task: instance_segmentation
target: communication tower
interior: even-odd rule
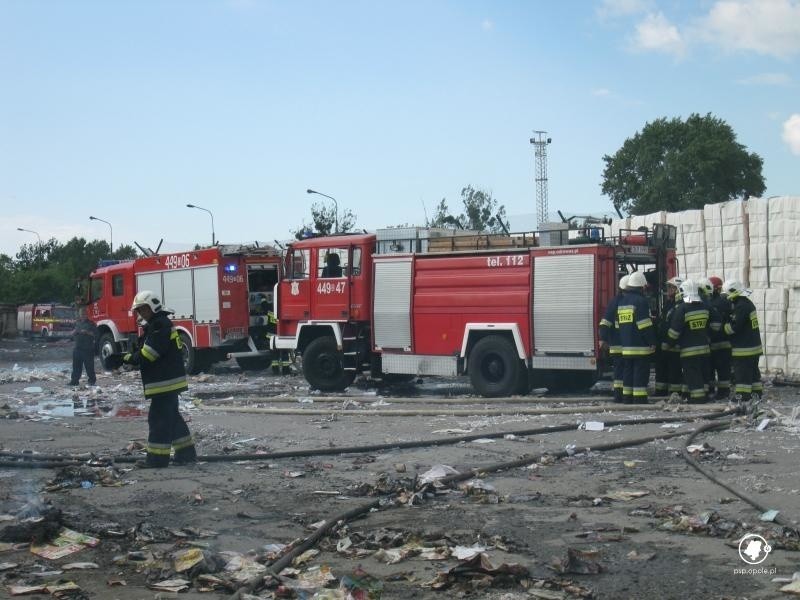
[[[537,217],[537,221],[539,226],[548,221],[548,189],[547,166],[547,145],[551,143],[551,138],[546,136],[546,131],[538,131],[533,131],[537,136],[530,139],[530,143],[534,145],[535,151],[535,169]]]

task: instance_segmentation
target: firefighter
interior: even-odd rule
[[[747,289],[738,281],[728,280],[722,285],[722,292],[726,294],[731,304],[732,310],[728,321],[723,328],[729,338],[731,345],[731,359],[735,388],[735,397],[737,401],[759,400],[763,390],[758,362],[762,351],[759,323],[756,309],[749,297],[751,291]]]
[[[618,303],[624,295],[629,275],[620,278],[618,286],[619,290],[617,295],[609,301],[604,317],[599,324],[600,349],[608,348],[609,354],[613,364],[613,382],[614,402],[623,403],[623,386],[624,362],[619,341],[618,326],[616,319]]]
[[[647,389],[650,371],[650,360],[655,350],[656,336],[649,310],[649,303],[643,294],[647,283],[644,275],[638,271],[630,274],[626,287],[626,292],[618,303],[617,312],[617,319],[621,349],[624,362],[623,389],[624,403],[647,403]]]
[[[656,367],[655,378],[656,394],[669,394],[671,402],[679,400],[682,390],[682,373],[680,361],[680,348],[670,343],[668,333],[671,319],[677,305],[683,300],[679,288],[684,280],[678,277],[674,277],[667,281],[667,295],[657,327],[658,345],[656,352]]]
[[[731,344],[725,332],[721,327],[719,331],[711,331],[710,339],[711,359],[711,383],[716,382],[716,400],[729,398],[731,378]],[[721,278],[714,276],[708,278],[712,285],[711,304],[722,324],[728,323],[731,313],[731,305],[728,299],[721,294],[723,282]]]
[[[95,359],[95,350],[98,333],[97,326],[87,318],[85,307],[80,306],[72,336],[74,343],[72,358],[72,370],[70,382],[70,386],[78,386],[83,368],[85,368],[89,386],[96,386]]]
[[[190,431],[179,411],[179,393],[189,389],[183,363],[182,342],[168,315],[170,311],[163,307],[157,296],[152,291],[140,291],[134,298],[131,308],[138,316],[143,329],[143,336],[139,339],[138,350],[124,355],[122,362],[140,367],[145,398],[150,399],[148,419],[149,430],[146,460],[136,463],[141,468],[163,468],[169,465],[171,447],[175,450],[174,461],[177,465],[196,462],[196,450]]]
[[[713,285],[707,277],[702,277],[695,280],[700,300],[709,312],[710,322],[714,323],[715,332],[721,331],[721,320],[719,316],[713,308],[711,302],[711,297],[713,293]],[[702,363],[706,393],[709,394],[713,391],[714,387],[710,353],[703,357]],[[713,332],[709,330],[709,336]]]
[[[684,301],[675,308],[668,333],[671,344],[677,344],[680,348],[680,359],[684,383],[688,392],[689,403],[700,403],[708,401],[704,372],[705,361],[710,354],[709,336],[712,320],[710,312],[702,300],[696,283],[691,280],[685,280],[679,290]],[[719,322],[714,322],[717,327]]]

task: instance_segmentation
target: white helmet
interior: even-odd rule
[[[619,282],[618,286],[620,290],[624,291],[627,289],[628,281],[630,276],[628,275],[624,275],[619,281]]]
[[[722,287],[722,293],[727,294],[728,299],[733,299],[741,295],[744,296],[748,296],[751,294],[751,290],[745,288],[742,283],[736,280],[726,280]]]
[[[639,288],[643,289],[647,284],[646,278],[642,272],[636,271],[630,275],[627,284],[627,289],[634,288]]]
[[[689,278],[680,284],[679,290],[684,302],[688,303],[700,301],[700,297],[697,284]]]
[[[668,280],[666,284],[679,289],[684,280],[680,277],[676,276]]]
[[[699,292],[710,297],[713,293],[713,285],[709,278],[704,277],[698,279],[697,284]]]
[[[148,290],[144,290],[137,293],[133,301],[131,308],[132,312],[141,307],[145,306],[149,306],[155,314],[162,310],[162,305],[160,299],[155,296],[154,292]]]

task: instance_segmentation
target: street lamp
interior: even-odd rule
[[[36,235],[38,239],[38,242],[41,246],[41,239],[39,233],[35,231],[18,227],[17,229],[18,231],[32,233]]]
[[[102,219],[92,216],[89,217],[90,220],[99,221],[104,223],[108,225],[110,230],[110,252],[113,256],[113,229],[111,223]]]
[[[335,206],[335,233],[338,233],[338,204],[335,198],[317,191],[311,189],[307,189],[307,194],[315,194],[320,195],[329,199],[333,201]]]
[[[214,230],[214,219],[213,215],[211,211],[205,208],[196,205],[190,204],[186,204],[186,207],[193,208],[205,211],[211,216],[212,234],[212,246],[216,245],[215,235]]]

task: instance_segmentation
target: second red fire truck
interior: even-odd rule
[[[276,286],[278,335],[272,338],[273,349],[294,351],[302,356],[303,373],[312,387],[325,391],[343,390],[363,371],[378,377],[407,376],[468,376],[476,392],[488,398],[528,392],[533,384],[569,381],[590,386],[604,367],[596,328],[610,299],[615,295],[619,275],[636,270],[644,271],[653,290],[662,290],[667,279],[676,274],[675,227],[657,224],[651,231],[622,232],[615,239],[606,239],[598,228],[579,239],[568,240],[565,232],[546,232],[508,237],[466,236],[462,239],[431,237],[439,232],[415,228],[410,231],[382,230],[375,234],[323,237],[299,241],[290,245],[284,259],[283,278]],[[653,297],[653,310],[658,312],[659,297]]]
[[[110,261],[97,269],[89,276],[88,315],[99,327],[99,355],[105,367],[109,354],[129,351],[137,338],[138,330],[135,315],[130,311],[133,298],[138,291],[151,290],[160,295],[163,305],[173,311],[172,320],[180,335],[184,348],[184,361],[188,372],[195,373],[206,369],[214,362],[232,357],[245,369],[266,367],[271,363],[268,336],[275,330],[273,291],[279,279],[281,254],[272,247],[222,246],[183,252],[148,256],[129,261]]]

